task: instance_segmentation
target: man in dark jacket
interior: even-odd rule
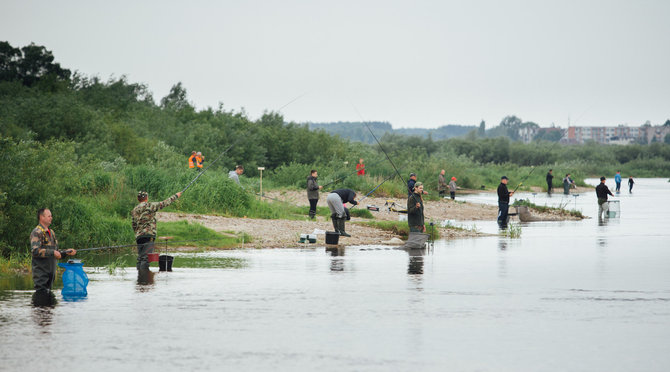
[[[318,185],[317,180],[318,174],[316,170],[311,170],[310,174],[307,178],[307,196],[310,204],[309,215],[309,219],[314,219],[316,214],[316,209],[319,198],[319,191],[323,187]]]
[[[425,232],[424,211],[424,207],[422,198],[423,188],[423,184],[420,182],[416,182],[414,186],[414,192],[408,198],[407,206],[408,216],[408,223],[410,232]]]
[[[345,230],[345,225],[346,213],[344,209],[344,203],[349,203],[353,205],[359,204],[355,200],[356,195],[354,191],[350,189],[338,189],[329,193],[326,200],[331,212],[331,217],[335,231],[339,233],[341,236],[350,237],[351,235],[347,234]]]
[[[507,187],[508,179],[505,175],[501,177],[501,182],[497,189],[499,211],[497,221],[500,228],[506,228],[507,224],[509,203],[509,199],[514,193],[514,191],[508,191]]]
[[[553,181],[553,173],[552,175],[553,170],[551,169],[550,168],[546,176],[547,190],[547,191],[550,195],[552,193]]]
[[[598,213],[598,218],[601,219],[604,215],[606,218],[609,208],[607,201],[608,199],[608,195],[614,196],[605,183],[606,179],[605,177],[600,177],[600,183],[595,189],[597,197],[597,201],[599,206]]]

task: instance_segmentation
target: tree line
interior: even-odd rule
[[[152,200],[168,197],[185,185],[194,175],[187,167],[187,158],[191,151],[200,151],[206,156],[205,165],[234,143],[231,149],[174,208],[192,212],[248,215],[250,211],[269,218],[275,213],[262,203],[254,201],[253,190],[257,190],[257,166],[265,166],[264,187],[303,188],[310,169],[318,169],[323,184],[340,179],[330,187],[350,187],[365,193],[396,172],[378,145],[350,141],[318,129],[310,130],[306,125],[285,121],[281,114],[269,111],[257,119],[249,118],[243,110],[229,110],[222,105],[199,110],[189,101],[187,91],[181,83],[175,83],[167,95],[156,101],[146,85],[129,81],[123,76],[106,80],[74,73],[58,64],[50,50],[33,44],[20,48],[0,41],[0,173],[0,251],[4,256],[27,251],[27,235],[36,222],[35,211],[43,206],[56,209],[54,227],[71,247],[122,242],[130,236],[129,215],[137,189],[149,190]],[[546,141],[525,144],[503,137],[490,138],[473,133],[462,137],[441,139],[384,132],[384,123],[372,129],[403,176],[415,171],[431,188],[441,168],[459,179],[459,186],[478,189],[482,186],[495,189],[501,174],[520,179],[534,166],[554,168],[556,174],[569,171],[578,181],[588,176],[611,175],[616,170],[636,176],[667,177],[670,173],[670,146],[666,144],[615,146],[596,145],[568,146]],[[226,173],[237,164],[245,165],[245,191],[227,181]],[[397,178],[384,183],[375,193],[400,197],[404,196],[404,184]],[[369,166],[366,177],[348,177],[360,156]],[[543,172],[535,172],[525,185],[544,185]],[[483,122],[476,131],[487,131]]]

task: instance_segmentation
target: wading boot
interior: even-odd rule
[[[313,211],[309,211],[309,218],[313,220],[315,217],[315,212]]]
[[[339,232],[341,236],[347,237],[351,237],[352,236],[345,232],[345,217],[338,219]]]
[[[332,214],[331,216],[332,224],[333,222],[334,232],[339,233],[338,219],[336,214]]]

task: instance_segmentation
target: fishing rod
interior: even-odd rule
[[[77,249],[77,253],[89,251],[94,251],[106,249],[116,249],[121,248],[136,247],[138,244],[129,244],[125,245],[105,246],[98,247],[94,247],[81,249]],[[215,239],[195,239],[191,240],[173,241],[165,241],[166,245],[170,245],[186,243],[197,242],[202,242],[214,240]],[[162,246],[164,243],[162,242],[158,242]],[[155,240],[153,244],[157,245]],[[66,251],[65,249],[60,251]]]
[[[376,186],[362,198],[358,201],[359,204],[353,206],[351,209],[355,208],[358,205],[371,194],[377,189],[381,186],[387,181],[393,178],[395,178],[396,175],[394,173],[393,175],[385,179],[379,184]]]
[[[359,116],[363,121],[363,123],[372,135],[375,140],[386,157],[387,158],[397,174],[405,185],[407,185],[407,184],[395,165],[381,144],[377,137],[373,132],[369,126],[356,107],[352,102],[352,105],[354,109]],[[411,193],[410,197],[416,201],[413,190],[409,190]]]

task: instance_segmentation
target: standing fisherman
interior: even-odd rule
[[[36,292],[50,293],[55,277],[57,260],[66,255],[72,255],[76,254],[76,250],[72,249],[62,252],[58,250],[58,243],[54,231],[48,228],[52,222],[52,215],[50,209],[42,208],[37,211],[38,224],[32,231],[30,236],[32,263],[32,273],[34,285]]]
[[[137,265],[137,270],[150,268],[147,254],[153,252],[154,242],[156,235],[156,212],[171,204],[183,193],[179,192],[167,199],[161,202],[148,202],[148,193],[144,191],[140,191],[137,197],[139,204],[131,211],[132,221],[132,226],[135,233],[138,252]]]
[[[316,208],[319,198],[319,190],[321,190],[323,186],[319,186],[317,180],[318,174],[317,170],[310,170],[310,176],[307,177],[307,196],[310,204],[309,215],[309,219],[314,219],[316,214]]]
[[[616,185],[615,191],[618,193],[620,193],[622,178],[619,170],[618,169],[614,177],[614,178]]]
[[[501,182],[497,189],[499,211],[497,221],[500,228],[506,228],[507,224],[509,203],[509,199],[514,193],[514,191],[508,191],[507,187],[508,179],[505,175],[501,177]]]
[[[352,236],[345,232],[345,225],[346,213],[344,207],[344,203],[349,203],[356,206],[359,203],[355,201],[356,193],[350,189],[338,189],[329,193],[326,200],[331,212],[331,217],[335,231],[339,233],[342,236],[348,237]]]
[[[357,174],[357,175],[361,176],[365,175],[365,168],[364,159],[360,157],[359,162],[356,166]]]
[[[408,223],[410,232],[425,232],[424,212],[424,208],[422,196],[423,192],[423,186],[422,182],[416,182],[414,185],[413,195],[412,193],[408,198],[407,207],[408,219]]]
[[[604,176],[600,178],[600,183],[595,189],[597,197],[597,201],[599,206],[598,213],[598,218],[601,219],[605,215],[606,217],[609,207],[607,202],[608,198],[608,195],[614,196],[605,183],[606,179]]]
[[[628,185],[629,183],[629,193],[632,193],[632,189],[635,182],[634,181],[632,176],[629,176]]]
[[[455,193],[458,188],[456,184],[457,178],[452,176],[449,185],[450,192],[450,196],[452,200],[455,200]]]
[[[445,171],[446,170],[442,169],[438,177],[438,191],[440,198],[444,197],[445,191],[446,193],[447,185],[446,180],[444,176],[445,175]]]
[[[547,193],[550,194],[552,193],[553,181],[553,170],[551,169],[550,168],[546,176],[547,189]]]

